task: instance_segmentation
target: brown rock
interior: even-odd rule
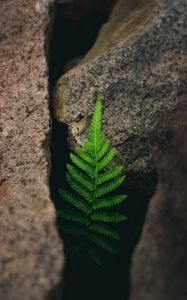
[[[117,3],[112,11],[110,16],[109,21],[104,24],[101,30],[97,40],[95,44],[92,48],[84,58],[81,63],[85,63],[94,58],[110,51],[114,48],[121,43],[127,42],[131,37],[137,33],[142,31],[145,26],[148,22],[153,16],[158,6],[158,0],[118,0]]]
[[[160,120],[159,124],[155,129],[155,134],[153,137],[155,163],[158,176],[158,184],[154,195],[151,200],[141,238],[134,255],[131,273],[132,289],[130,300],[183,300],[187,299],[187,287],[186,283],[187,273],[187,181],[187,106],[181,108],[177,108],[174,112],[167,114]]]
[[[81,65],[73,69],[60,78],[57,84],[54,99],[54,112],[57,119],[68,125],[70,146],[74,149],[75,145],[81,145],[85,137],[91,114],[97,94],[101,95],[103,99],[103,130],[106,137],[111,140],[113,146],[117,147],[118,157],[115,162],[124,164],[127,177],[126,185],[138,185],[146,189],[151,188],[154,181],[154,168],[150,151],[148,147],[153,128],[163,114],[172,110],[181,103],[186,103],[186,69],[187,65],[186,54],[186,6],[183,0],[172,1],[168,0],[161,0],[157,8],[157,1],[120,1],[115,7],[110,19],[102,29],[94,47],[90,51],[83,60]]]
[[[48,141],[50,130],[49,104],[46,47],[48,43],[46,29],[50,22],[49,13],[49,6],[54,1],[10,0],[1,2],[0,12],[1,16],[0,25],[1,30],[0,37],[0,78],[1,82],[0,95],[0,132],[1,136],[0,143],[1,162],[0,179],[0,294],[0,299],[13,300],[22,299],[27,300],[36,299],[41,300],[46,298],[48,294],[60,281],[62,268],[64,259],[62,255],[62,245],[57,233],[55,222],[55,211],[49,195],[49,156]]]

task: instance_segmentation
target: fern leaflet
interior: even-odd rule
[[[96,179],[96,184],[99,185],[115,177],[121,173],[123,169],[123,167],[121,166],[117,166],[117,167],[110,169],[103,173],[104,174],[98,175],[98,177]]]
[[[113,228],[109,226],[102,224],[93,223],[89,228],[90,228],[90,230],[94,231],[107,236],[117,240],[120,239],[118,232]]]
[[[94,221],[98,221],[110,223],[118,223],[126,220],[127,218],[127,217],[123,215],[118,213],[104,212],[97,212],[93,214],[91,218],[93,222]]]
[[[98,201],[96,201],[93,205],[94,210],[97,210],[103,208],[108,208],[121,203],[127,198],[127,195],[115,195],[115,196],[104,198],[99,198]]]

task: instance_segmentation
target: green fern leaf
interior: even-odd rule
[[[98,221],[105,222],[118,223],[126,220],[127,218],[127,217],[123,215],[118,213],[104,212],[95,212],[91,217],[92,221]]]
[[[111,149],[107,155],[100,161],[98,162],[97,167],[97,172],[101,171],[103,169],[111,162],[114,157],[116,153],[116,151],[114,147],[113,149]]]
[[[94,111],[91,122],[90,127],[88,133],[88,137],[90,140],[94,140],[96,146],[97,139],[100,134],[101,130],[101,126],[102,110],[102,104],[101,97],[98,96],[97,99]]]
[[[93,205],[93,209],[96,210],[103,208],[108,208],[121,203],[127,198],[127,195],[118,195],[114,196],[105,198],[99,198]]]
[[[64,209],[62,210],[57,212],[58,216],[59,217],[65,220],[75,222],[82,224],[86,224],[85,225],[89,224],[89,219],[86,215],[82,215],[82,214],[75,211]]]
[[[100,224],[94,223],[88,228],[92,231],[94,231],[107,236],[112,238],[115,239],[119,240],[120,238],[120,237],[117,231],[113,228],[104,224]]]
[[[87,139],[86,139],[83,146],[83,150],[84,148],[85,150],[88,154],[94,158],[95,158],[95,152],[94,145]]]
[[[123,166],[117,166],[117,167],[107,170],[105,173],[101,174],[100,173],[96,179],[96,184],[99,185],[115,177],[121,173],[123,169]]]
[[[113,209],[112,207],[121,203],[126,199],[126,195],[108,195],[108,197],[101,197],[104,195],[114,191],[124,181],[125,177],[120,175],[124,167],[120,166],[105,170],[113,159],[116,153],[115,148],[109,149],[110,145],[110,141],[105,141],[102,135],[101,129],[102,109],[102,102],[100,97],[98,97],[96,103],[87,137],[83,144],[82,148],[76,148],[76,154],[70,154],[71,164],[67,164],[67,181],[73,193],[64,190],[60,190],[61,197],[72,206],[72,210],[64,209],[58,212],[58,216],[71,224],[63,227],[63,232],[69,235],[81,236],[85,243],[76,245],[70,252],[74,252],[79,251],[85,247],[91,259],[97,264],[101,264],[101,259],[98,250],[101,248],[112,253],[116,253],[116,248],[114,241],[119,239],[119,233],[111,226],[104,223],[120,223],[128,218],[122,214],[105,211],[102,209],[107,208]]]
[[[66,179],[67,177],[67,181],[71,188],[84,198],[89,201],[91,200],[92,194],[89,190],[85,188],[75,181],[70,175],[71,174],[67,174]]]
[[[125,178],[124,176],[119,176],[121,177],[118,177],[103,185],[99,186],[98,187],[97,191],[96,192],[96,197],[99,197],[114,190],[123,183],[123,182]]]
[[[64,199],[71,204],[80,210],[87,214],[90,214],[91,210],[87,203],[86,203],[82,200],[77,197],[76,195],[72,194],[65,190],[59,189],[59,192],[63,199]]]
[[[90,240],[94,243],[106,250],[112,253],[116,253],[117,250],[115,245],[112,241],[108,240],[107,239],[102,237],[102,238],[96,235],[92,234],[90,235],[88,235],[88,239]]]
[[[91,179],[87,176],[83,174],[79,171],[78,172],[77,168],[69,164],[67,164],[67,168],[69,173],[73,179],[74,179],[79,183],[81,184],[85,187],[90,191],[93,191],[94,189],[94,183],[93,179]]]
[[[85,172],[92,178],[94,178],[95,174],[94,172],[94,168],[87,163],[85,161],[73,154],[70,154],[70,157],[73,163]]]
[[[99,98],[98,96],[94,111],[90,126],[90,128],[88,132],[88,139],[92,142],[94,146],[95,152],[97,152],[100,150],[104,143],[105,143],[101,133],[101,127],[102,109],[102,104],[100,96]]]
[[[105,143],[104,139],[101,135],[99,136],[98,136],[97,140],[97,144],[95,146],[95,152],[98,153],[102,147],[103,147]],[[96,155],[97,160],[98,162],[98,159]]]
[[[76,151],[80,158],[81,158],[86,162],[93,166],[94,166],[95,162],[94,158],[88,153],[82,149],[80,148],[76,148]]]
[[[110,144],[110,141],[106,141],[98,152],[97,155],[97,161],[99,161],[105,154],[109,148]]]

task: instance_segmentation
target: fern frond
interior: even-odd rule
[[[74,164],[85,172],[92,178],[94,178],[95,173],[94,172],[94,168],[87,163],[83,160],[75,155],[71,153],[70,156],[71,159]]]
[[[94,261],[97,265],[101,266],[102,265],[102,261],[100,256],[97,250],[93,248],[89,248],[88,253],[91,259],[92,261],[93,259],[93,263]]]
[[[127,217],[123,215],[118,213],[104,212],[95,212],[91,217],[92,221],[98,221],[105,222],[118,223],[126,220],[127,218]]]
[[[122,166],[115,167],[105,170],[113,159],[116,153],[115,148],[109,149],[110,145],[110,141],[105,141],[101,131],[102,105],[101,97],[98,97],[96,103],[87,137],[83,144],[83,148],[77,147],[75,154],[70,154],[71,164],[67,164],[67,181],[70,187],[70,192],[63,189],[60,192],[62,198],[70,204],[73,209],[64,209],[58,212],[58,216],[66,221],[62,229],[63,233],[74,236],[78,236],[83,239],[84,244],[80,243],[71,249],[70,252],[79,252],[85,247],[91,259],[100,266],[101,258],[98,252],[99,248],[101,248],[112,253],[116,252],[115,240],[120,240],[118,232],[111,226],[104,223],[118,223],[128,219],[124,215],[103,210],[122,203],[126,199],[127,195],[113,195],[109,194],[106,198],[104,195],[113,192],[124,180],[126,176],[121,176]],[[68,225],[68,221],[76,224]]]
[[[127,195],[118,195],[114,196],[105,198],[99,198],[98,201],[96,201],[93,205],[93,209],[95,210],[103,208],[108,208],[121,203],[127,198]]]
[[[77,195],[72,194],[65,190],[59,189],[59,192],[63,199],[65,200],[80,210],[87,214],[90,214],[91,210],[87,203],[76,196]]]
[[[101,174],[100,173],[96,179],[96,184],[99,185],[115,177],[121,173],[123,169],[123,166],[119,166],[115,167],[106,171],[105,173]]]
[[[67,174],[66,179],[67,177],[67,181],[71,188],[84,198],[89,201],[90,201],[91,197],[92,197],[92,193],[87,189],[82,186],[73,179],[70,174]]]
[[[98,95],[96,103],[92,117],[91,123],[90,126],[88,133],[88,137],[90,140],[94,140],[96,141],[98,135],[101,131],[101,127],[102,109],[102,103],[100,95],[99,97]]]
[[[105,142],[103,136],[102,138],[101,130],[101,126],[102,108],[102,102],[100,97],[98,96],[96,103],[90,126],[88,133],[88,138],[90,141],[94,146],[95,153],[99,151],[104,144]]]
[[[69,173],[73,179],[74,179],[79,183],[86,187],[89,191],[93,191],[94,189],[94,183],[92,179],[91,179],[87,176],[83,174],[79,171],[78,172],[77,168],[69,164],[67,164],[67,168]]]
[[[111,240],[107,240],[107,239],[102,237],[102,238],[97,235],[91,234],[92,235],[88,235],[88,239],[92,241],[94,243],[98,245],[104,249],[112,253],[116,253],[117,250],[115,245]]]
[[[99,135],[97,138],[97,144],[95,146],[95,150],[97,154],[103,146],[104,146],[105,142],[103,137],[101,136],[103,135]]]
[[[87,138],[84,143],[83,148],[84,149],[89,153],[89,155],[95,158],[95,151],[94,146]]]
[[[106,141],[98,152],[97,155],[97,161],[99,161],[105,154],[109,148],[110,144],[110,141]]]
[[[85,224],[85,225],[89,224],[89,220],[88,216],[87,216],[75,211],[64,209],[62,210],[57,212],[58,216],[63,219],[69,221],[76,222],[81,224]]]
[[[80,148],[76,148],[76,151],[80,158],[81,158],[86,162],[93,166],[94,166],[95,162],[94,158],[88,153],[82,149]]]
[[[116,188],[122,184],[125,178],[124,176],[120,176],[111,180],[107,183],[103,185],[99,186],[98,187],[97,191],[96,192],[96,197],[99,197],[107,193],[111,192],[116,189]]]
[[[94,231],[107,236],[112,238],[115,239],[119,240],[120,238],[120,237],[117,231],[113,228],[107,225],[95,223],[94,223],[88,228],[92,231]]]
[[[116,153],[116,152],[115,148],[112,148],[109,152],[102,160],[98,162],[97,167],[97,172],[101,171],[103,169],[111,162],[114,157]]]

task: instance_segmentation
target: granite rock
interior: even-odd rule
[[[187,287],[186,283],[187,273],[187,206],[186,202],[187,198],[187,187],[186,183],[187,177],[187,106],[177,107],[174,111],[164,115],[156,127],[152,137],[152,148],[156,170],[158,175],[158,182],[154,196],[151,199],[140,241],[134,253],[131,274],[131,293],[130,300],[185,300],[187,297]]]
[[[127,177],[126,185],[138,185],[144,188],[151,188],[155,177],[153,161],[149,147],[149,141],[152,131],[158,120],[164,113],[171,111],[181,103],[186,102],[186,33],[186,1],[180,0],[161,0],[157,6],[157,1],[151,1],[152,5],[148,6],[150,1],[142,1],[120,1],[115,7],[108,22],[102,29],[94,46],[80,64],[59,79],[54,95],[54,114],[59,121],[68,125],[69,133],[69,144],[73,148],[77,145],[81,145],[86,133],[90,118],[97,94],[101,95],[103,99],[103,131],[105,136],[111,140],[118,153],[116,162],[124,164]],[[118,8],[122,12],[121,4],[129,5],[129,14],[119,15],[121,19],[117,18]],[[125,28],[129,29],[125,35]],[[124,34],[120,35],[120,29]]]
[[[27,300],[36,299],[41,300],[47,298],[49,293],[61,280],[61,272],[64,261],[62,244],[57,232],[55,210],[49,195],[49,175],[50,171],[49,154],[50,121],[49,110],[48,75],[47,59],[46,55],[49,36],[47,28],[50,27],[51,19],[49,15],[49,8],[53,1],[47,0],[37,1],[29,0],[10,0],[1,2],[0,12],[1,16],[0,25],[0,71],[1,75],[0,100],[0,151],[1,157],[0,182],[0,299],[13,300],[23,299]]]

